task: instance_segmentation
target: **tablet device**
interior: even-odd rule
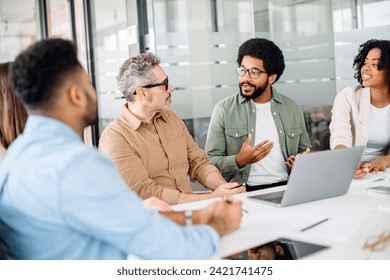
[[[316,253],[330,247],[294,240],[286,238],[278,238],[278,239],[249,248],[246,250],[232,255],[225,258],[225,259],[236,260],[293,260],[300,259],[309,255]]]

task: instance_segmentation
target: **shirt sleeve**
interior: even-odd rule
[[[185,137],[187,145],[187,154],[189,166],[189,172],[190,176],[197,180],[200,183],[205,186],[205,180],[208,175],[213,172],[220,172],[211,162],[208,158],[207,153],[199,147],[193,139],[184,123],[180,120]]]
[[[59,195],[61,208],[64,220],[73,229],[93,238],[109,244],[115,248],[143,259],[205,259],[214,254],[219,245],[219,237],[214,229],[206,225],[189,226],[185,227],[176,224],[156,211],[144,208],[141,200],[133,191],[128,188],[119,175],[114,166],[109,160],[95,152],[91,151],[85,154],[80,154],[68,167],[62,181]]]
[[[312,148],[310,139],[307,132],[305,121],[302,109],[298,106],[298,111],[300,127],[302,127],[302,132],[300,136],[299,142],[298,153],[302,153],[303,152],[308,148]]]
[[[223,109],[218,103],[214,108],[211,116],[209,128],[206,141],[205,149],[209,157],[211,162],[221,171],[224,176],[226,176],[237,173],[241,170],[237,165],[235,159],[235,155],[231,155],[227,156],[226,149],[227,151],[227,144],[225,134],[224,114]]]
[[[103,154],[107,155],[115,164],[122,177],[125,181],[127,185],[131,187],[142,199],[145,199],[154,196],[165,201],[170,204],[177,204],[180,192],[177,190],[165,188],[149,177],[148,171],[139,155],[135,152],[124,137],[115,130],[105,131],[100,140],[99,147]]]
[[[335,149],[336,145],[343,145],[347,147],[352,147],[352,138],[351,115],[351,111],[352,109],[346,93],[348,89],[348,87],[335,96],[334,105],[333,103],[331,122],[329,127],[331,136],[330,137],[330,145],[331,149]]]

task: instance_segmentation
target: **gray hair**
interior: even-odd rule
[[[147,52],[131,58],[127,59],[120,68],[117,78],[118,89],[122,92],[127,101],[134,101],[133,95],[137,88],[145,85],[151,83],[155,79],[155,75],[149,71],[154,67],[160,64],[160,59],[151,52]]]

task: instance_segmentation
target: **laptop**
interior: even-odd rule
[[[323,199],[340,196],[347,193],[355,172],[364,150],[364,146],[350,148],[315,152],[307,154],[302,154],[297,157],[290,175],[287,186],[285,191],[281,191],[253,196],[248,196],[248,198],[282,207],[294,205]]]

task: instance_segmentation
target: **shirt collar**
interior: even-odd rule
[[[129,125],[131,129],[135,131],[136,130],[144,123],[138,118],[130,111],[128,107],[128,103],[125,103],[122,109],[122,115],[126,121]],[[161,118],[160,117],[166,122],[167,122],[167,119],[164,113],[158,112],[153,118],[153,123],[157,118]]]
[[[281,95],[276,89],[271,86],[272,95],[272,99],[279,103],[285,104],[284,103],[284,101]]]
[[[30,132],[45,134],[50,134],[54,135],[57,134],[62,135],[72,140],[79,142],[83,142],[82,138],[67,124],[57,119],[45,116],[37,115],[29,115],[24,132],[26,134]]]

